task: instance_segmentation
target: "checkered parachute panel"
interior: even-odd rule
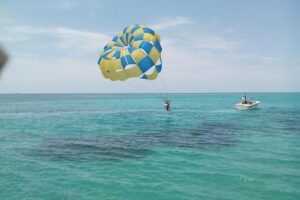
[[[98,62],[99,67],[104,77],[113,81],[118,80],[124,81],[129,78],[138,77],[144,79],[152,80],[156,79],[162,68],[161,55],[162,49],[160,43],[160,38],[158,34],[151,29],[145,26],[141,25],[130,25],[120,32],[106,45],[101,53]]]

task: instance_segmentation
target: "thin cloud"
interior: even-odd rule
[[[187,18],[180,17],[172,19],[168,18],[148,26],[156,30],[164,30],[160,34],[162,41],[163,72],[166,76],[168,88],[171,92],[177,92],[242,91],[267,91],[285,90],[285,88],[296,88],[299,82],[296,76],[299,72],[300,60],[287,61],[284,57],[280,58],[245,49],[243,40],[230,36],[235,32],[217,31],[205,30],[196,26],[189,26],[194,22]],[[131,87],[125,88],[124,84],[113,83],[104,79],[101,75],[96,62],[98,58],[97,54],[112,37],[108,34],[85,30],[74,29],[67,27],[27,26],[14,24],[4,28],[0,27],[6,37],[10,36],[14,45],[18,45],[16,39],[27,41],[32,45],[37,44],[36,36],[46,37],[45,43],[50,38],[55,40],[50,40],[55,46],[63,50],[62,57],[56,57],[55,51],[48,50],[49,54],[45,59],[38,51],[34,58],[25,55],[21,58],[13,57],[7,72],[7,77],[15,77],[17,73],[18,78],[10,79],[3,76],[0,90],[9,92],[14,91],[55,92],[59,91],[88,92],[137,92]],[[262,78],[272,75],[273,79]],[[173,29],[182,25],[182,29]],[[25,66],[20,73],[20,66]],[[244,84],[248,79],[251,83]],[[290,73],[291,68],[296,73]],[[36,89],[35,85],[42,85]],[[97,90],[96,85],[101,85]],[[185,26],[190,27],[185,30]]]
[[[105,45],[111,38],[112,37],[108,35],[95,32],[78,30],[66,28],[57,28],[54,33],[57,33],[59,38],[61,39],[59,44],[58,45],[59,47],[67,49],[71,49],[72,48],[84,50],[89,50],[101,47]]]
[[[73,1],[67,0],[62,1],[59,5],[60,9],[63,11],[64,11],[74,8],[77,4]]]
[[[13,25],[11,26],[7,26],[1,29],[5,33],[1,36],[1,40],[5,42],[14,42],[27,41],[34,40],[36,36],[51,37],[55,38],[58,40],[53,42],[57,46],[61,48],[68,49],[76,49],[80,48],[82,50],[94,49],[99,46],[102,46],[112,38],[109,35],[91,31],[73,29],[66,27],[55,27],[20,25]]]
[[[64,38],[82,37],[92,39],[106,38],[109,37],[108,35],[90,31],[88,31],[73,29],[66,27],[42,27],[23,25],[17,25],[4,29],[8,32],[13,32],[16,34],[26,34],[30,35],[39,34],[45,34],[52,35]]]
[[[185,25],[189,25],[194,23],[191,19],[184,17],[176,17],[174,18],[166,18],[162,20],[159,22],[154,23],[149,25],[149,26],[155,30],[162,30],[176,27]]]

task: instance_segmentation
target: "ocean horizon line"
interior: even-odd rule
[[[71,94],[69,95],[75,94],[73,95],[80,94],[136,94],[140,95],[147,94],[165,94],[167,93],[161,92],[152,92],[154,93],[148,92],[144,92],[146,93],[140,92],[110,92],[112,93],[105,92],[101,93],[103,92],[25,92],[5,93],[1,93],[0,91],[0,95],[39,95],[39,94],[43,95],[62,94]],[[239,94],[243,93],[242,94],[246,93],[247,94],[264,94],[262,93],[271,94],[279,94],[288,93],[286,94],[293,93],[300,93],[300,91],[275,91],[277,92],[272,91],[254,92],[256,91],[246,92],[240,92],[236,91],[238,92],[168,92],[167,94]]]

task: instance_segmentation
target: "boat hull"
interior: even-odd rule
[[[249,110],[257,108],[260,103],[259,101],[256,101],[251,104],[245,104],[239,103],[235,104],[235,108],[237,108],[239,110]]]

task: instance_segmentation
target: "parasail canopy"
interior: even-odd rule
[[[160,44],[160,37],[156,32],[149,28],[143,25],[130,25],[120,32],[106,45],[101,53],[98,62],[99,67],[104,77],[113,81],[118,80],[124,81],[129,78],[138,78],[152,80],[156,79],[162,68],[161,56],[162,48]]]

